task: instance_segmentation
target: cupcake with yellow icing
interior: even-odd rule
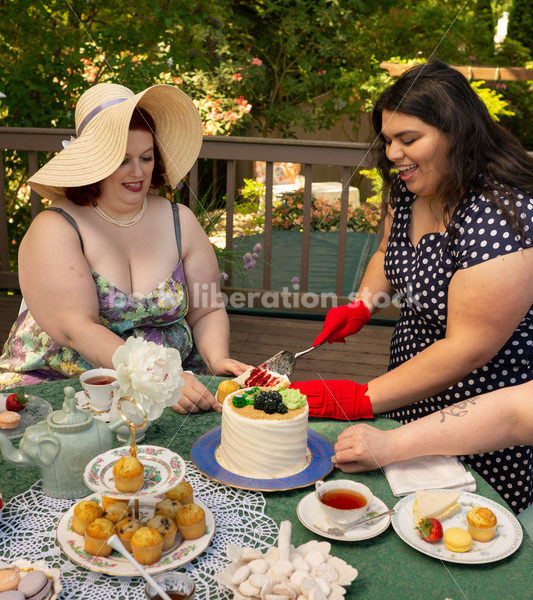
[[[114,534],[115,531],[114,524],[106,518],[97,518],[88,525],[85,532],[84,545],[85,551],[89,554],[102,557],[110,555],[113,549],[107,542],[110,536]]]
[[[88,525],[97,518],[102,517],[103,513],[102,509],[96,500],[82,500],[75,506],[72,521],[72,527],[75,532],[81,535],[84,535]]]
[[[103,516],[115,524],[124,519],[132,516],[132,512],[130,508],[126,502],[116,501],[113,503],[108,505],[105,511]]]
[[[486,542],[492,540],[495,534],[497,523],[497,519],[493,512],[489,509],[484,507],[477,507],[472,509],[468,512],[466,517],[467,519],[468,530],[472,538],[477,541]]]
[[[190,504],[194,503],[194,498],[193,489],[190,483],[183,479],[179,484],[170,490],[165,493],[166,498],[178,501],[181,505]]]
[[[140,520],[133,518],[128,517],[119,521],[116,527],[116,531],[118,536],[128,551],[131,552],[131,538],[137,529],[138,529],[144,525]]]
[[[141,564],[149,565],[160,560],[163,548],[163,537],[157,529],[147,526],[143,526],[135,531],[131,539],[131,547],[134,558]]]
[[[175,520],[179,509],[182,507],[181,503],[175,500],[169,498],[164,498],[154,506],[154,514],[160,514],[169,518]]]
[[[130,456],[123,456],[117,460],[113,467],[113,475],[116,488],[121,492],[132,493],[139,491],[142,487],[144,482],[144,466],[136,457]]]
[[[195,504],[187,504],[180,508],[177,515],[176,520],[179,530],[184,539],[189,540],[198,538],[205,534],[206,530],[206,520],[205,513],[201,507]]]
[[[160,514],[153,517],[146,522],[147,526],[158,530],[163,537],[163,552],[171,549],[175,543],[177,532],[177,526],[174,520]]]

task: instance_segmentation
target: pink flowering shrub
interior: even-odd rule
[[[273,207],[272,222],[274,229],[289,230],[303,230],[304,214],[304,195],[303,189],[283,194],[280,203]],[[311,196],[311,209],[310,230],[315,231],[334,231],[339,229],[341,210],[341,204],[340,199],[334,202]],[[364,204],[359,207],[354,208],[349,205],[348,210],[347,226],[349,231],[364,232],[377,232],[380,218],[380,206],[376,204]]]

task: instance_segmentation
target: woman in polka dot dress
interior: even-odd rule
[[[375,299],[398,292],[402,297],[401,316],[393,334],[388,373],[356,389],[353,398],[369,400],[374,413],[381,413],[405,423],[463,400],[466,404],[478,395],[533,379],[533,162],[512,135],[496,124],[465,78],[457,71],[438,61],[412,68],[382,94],[374,110],[373,121],[381,143],[379,164],[389,191],[382,244],[370,262],[355,303],[329,311],[322,334],[314,341],[338,341],[361,328],[380,304]],[[461,457],[493,486],[517,513],[533,502],[533,452],[529,445],[499,451]],[[349,439],[345,437],[345,447],[349,450]]]

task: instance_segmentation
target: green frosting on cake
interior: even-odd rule
[[[283,402],[289,410],[293,410],[301,408],[306,404],[306,396],[300,393],[298,390],[286,388],[278,391],[282,397]]]

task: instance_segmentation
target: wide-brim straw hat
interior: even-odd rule
[[[65,200],[65,188],[82,186],[101,181],[115,171],[125,159],[130,119],[136,106],[146,110],[155,122],[155,138],[162,157],[167,182],[173,189],[188,172],[198,157],[203,137],[201,120],[197,109],[189,97],[177,87],[164,84],[155,85],[137,94],[122,85],[101,82],[84,92],[77,103],[75,112],[76,138],[32,176],[28,181],[33,190],[51,200]]]

